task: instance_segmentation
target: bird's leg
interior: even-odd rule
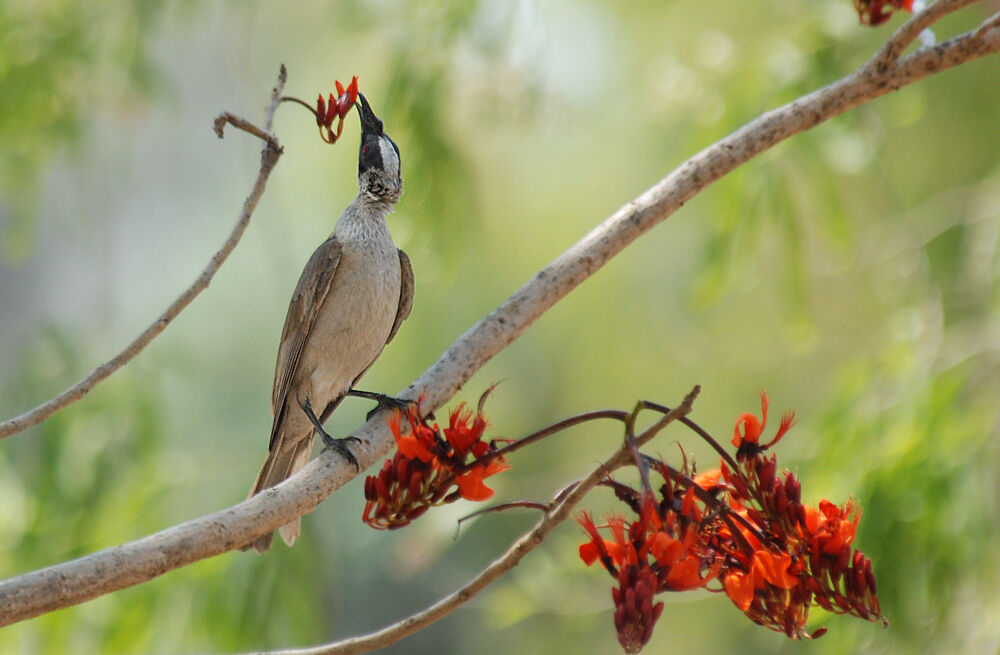
[[[326,449],[332,450],[340,454],[349,462],[355,465],[356,469],[360,472],[360,466],[355,456],[347,447],[343,442],[350,441],[354,441],[360,443],[360,439],[352,436],[341,439],[335,439],[327,433],[313,411],[308,398],[301,406],[305,414],[319,434],[323,442]]]
[[[414,401],[398,398],[385,394],[354,389],[347,391],[347,395],[368,399],[376,402],[377,406],[366,415],[366,420],[370,420],[374,415],[382,410],[389,409],[393,409],[401,411],[405,411],[410,407],[416,405]]]

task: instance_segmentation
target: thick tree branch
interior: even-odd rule
[[[283,65],[265,113],[265,127],[262,129],[239,117],[226,113],[217,118],[215,124],[216,133],[222,139],[224,125],[228,123],[257,137],[264,141],[260,171],[250,194],[244,202],[238,221],[222,246],[213,256],[197,279],[148,327],[120,352],[107,362],[99,366],[77,383],[52,399],[25,413],[0,423],[0,439],[13,435],[45,420],[61,409],[83,398],[97,385],[134,358],[151,342],[207,287],[218,270],[239,242],[262,195],[269,176],[280,156],[282,151],[277,139],[270,133],[274,116],[286,79],[286,71]]]
[[[423,408],[434,409],[441,406],[483,365],[526,330],[541,315],[633,241],[663,221],[697,193],[744,162],[788,138],[859,105],[932,74],[1000,50],[1000,15],[991,17],[980,28],[930,48],[924,48],[879,71],[872,60],[856,72],[832,84],[762,116],[688,160],[668,176],[614,214],[541,271],[499,307],[462,335],[405,393],[409,398],[423,397]],[[168,571],[245,544],[308,512],[356,474],[353,467],[334,457],[323,454],[287,481],[231,508],[168,529],[132,543],[0,582],[0,625],[16,622],[154,578]],[[354,434],[364,442],[354,452],[365,469],[391,450],[395,442],[381,418],[375,417]],[[961,0],[950,0],[951,11],[962,5]]]
[[[554,500],[533,528],[518,539],[499,557],[474,578],[460,588],[421,612],[369,634],[311,648],[272,651],[258,655],[351,655],[383,648],[438,621],[468,601],[493,582],[520,563],[524,556],[539,546],[555,527],[567,519],[574,508],[595,486],[617,469],[634,461],[630,443],[624,439],[621,447],[563,496]],[[638,447],[648,442],[672,422],[682,419],[690,413],[693,403],[700,391],[700,387],[695,386],[678,407],[669,411],[630,442]],[[634,415],[623,414],[634,419]]]

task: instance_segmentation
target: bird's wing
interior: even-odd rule
[[[400,262],[401,278],[399,302],[396,315],[389,335],[386,341],[387,344],[392,341],[402,323],[409,315],[412,308],[414,292],[414,279],[412,267],[409,258],[405,252],[398,248]]]
[[[302,273],[290,303],[283,330],[279,347],[272,398],[272,412],[275,417],[271,440],[272,447],[280,422],[279,414],[282,410],[303,349],[318,313],[331,287],[341,258],[342,248],[338,240],[332,235],[314,252]]]

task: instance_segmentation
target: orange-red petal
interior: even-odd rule
[[[700,575],[700,563],[698,559],[694,557],[688,557],[681,560],[672,567],[665,580],[665,584],[669,589],[680,591],[698,588],[702,586],[705,582]]]
[[[695,476],[694,481],[696,484],[704,489],[711,489],[717,486],[722,475],[721,469],[711,469]]]
[[[434,456],[423,442],[412,435],[397,437],[397,445],[399,452],[409,459],[418,459],[426,463],[430,463]]]
[[[468,500],[475,501],[483,501],[488,499],[493,496],[495,492],[483,483],[483,469],[480,467],[476,467],[459,476],[455,479],[455,483],[458,487],[462,497]]]
[[[797,577],[789,573],[788,569],[791,564],[791,555],[787,553],[775,554],[765,550],[759,550],[754,553],[754,572],[760,576],[766,582],[778,588],[789,589],[795,586],[798,582]]]
[[[734,603],[738,607],[743,611],[747,611],[752,603],[754,596],[754,587],[752,577],[748,574],[741,571],[734,571],[726,574],[723,578],[723,586],[726,593]]]

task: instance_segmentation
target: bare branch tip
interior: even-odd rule
[[[224,136],[224,128],[227,122],[226,115],[221,113],[214,121],[214,130],[219,139],[222,139]]]
[[[694,402],[700,394],[701,386],[696,384],[692,389],[685,397],[678,409],[683,412],[682,415],[687,415],[692,411]]]

